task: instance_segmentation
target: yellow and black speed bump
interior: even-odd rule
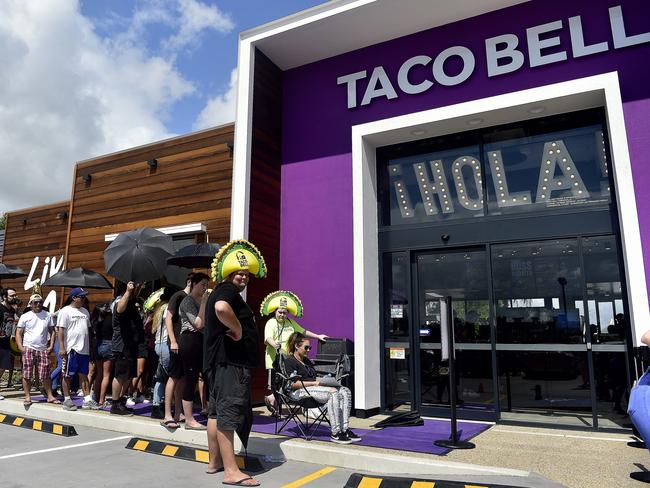
[[[43,420],[39,420],[20,416],[16,416],[0,413],[0,423],[43,432],[49,433],[66,437],[78,435],[74,427],[70,425],[55,423]]]
[[[486,484],[473,482],[469,483],[453,481],[422,479],[387,477],[381,477],[365,476],[354,472],[349,478],[344,488],[517,488],[509,485]]]
[[[186,446],[138,438],[132,438],[125,448],[138,451],[161,455],[174,458],[188,460],[207,464],[209,461],[209,451]],[[237,455],[236,460],[240,469],[252,472],[258,472],[263,471],[263,466],[258,458],[250,456],[243,456]]]

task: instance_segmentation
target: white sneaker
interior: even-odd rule
[[[0,400],[4,400],[6,398],[4,396],[0,395]]]
[[[128,408],[132,408],[136,405],[136,401],[133,398],[129,397],[126,401],[126,405]]]

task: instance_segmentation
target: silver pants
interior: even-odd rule
[[[332,435],[348,431],[351,406],[351,393],[349,389],[343,386],[336,388],[321,386],[313,386],[292,391],[292,397],[297,400],[310,395],[319,403],[327,406]]]

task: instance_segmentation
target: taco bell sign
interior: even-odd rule
[[[610,32],[589,33],[589,39],[601,39],[591,44],[586,43],[581,16],[569,17],[566,22],[559,20],[526,28],[526,39],[520,39],[517,35],[508,33],[485,39],[486,66],[482,68],[490,78],[520,70],[526,63],[532,68],[566,61],[569,57],[578,58],[650,42],[650,32],[632,34],[626,32],[622,7],[618,5],[608,9]],[[376,66],[368,77],[368,71],[364,70],[337,77],[337,84],[345,87],[347,92],[347,109],[368,105],[378,98],[395,99],[404,94],[413,95],[428,91],[436,85],[449,86],[461,85],[477,70],[475,55],[468,47],[457,45],[445,49],[433,57],[423,54],[412,57],[404,61],[396,73],[389,73],[381,66]],[[410,71],[417,67],[430,68],[430,75],[414,81]],[[562,48],[559,33],[564,29],[568,29],[570,37],[570,48]],[[461,68],[451,73],[444,67],[449,59],[459,62]],[[520,47],[524,42],[527,48],[528,60]],[[363,93],[361,100],[357,97],[360,89]]]

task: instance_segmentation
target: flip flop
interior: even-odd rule
[[[48,400],[47,403],[53,404],[57,404],[57,405],[61,404],[61,401],[57,399],[53,399],[55,400]]]
[[[188,426],[186,423],[185,428],[185,430],[203,431],[207,430],[207,427],[202,425],[199,427],[194,427]]]
[[[30,400],[31,401],[24,400],[23,403],[24,407],[28,407],[32,405],[33,402]]]
[[[253,478],[251,477],[247,477],[235,482],[230,482],[222,481],[222,484],[226,485],[237,486],[260,486],[259,482],[256,483],[258,484],[245,484],[244,482],[249,480],[253,480]]]
[[[224,468],[222,467],[217,469],[213,471],[205,471],[206,474],[216,474],[224,471]]]
[[[160,422],[160,425],[168,429],[170,429],[174,430],[179,428],[180,426],[178,422],[174,420],[164,420]]]

